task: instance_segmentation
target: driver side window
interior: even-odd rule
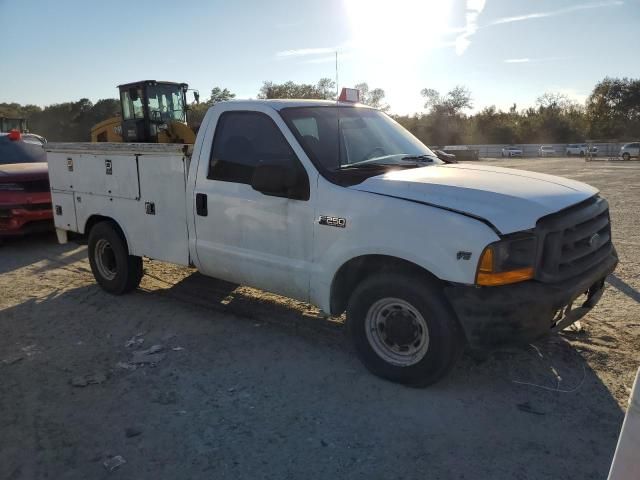
[[[259,164],[281,165],[289,169],[294,170],[300,181],[308,183],[308,177],[301,163],[280,130],[270,117],[260,112],[252,112],[238,111],[223,113],[218,121],[210,157],[208,178],[214,180],[251,185],[255,169]]]

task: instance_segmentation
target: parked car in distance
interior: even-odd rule
[[[598,152],[598,147],[592,146],[590,147],[586,144],[569,144],[566,148],[566,156],[577,156],[584,157],[589,153],[593,156],[597,156]]]
[[[554,147],[553,146],[545,145],[541,145],[539,149],[539,156],[541,157],[550,156],[554,156],[556,155],[556,151]]]
[[[629,143],[622,146],[620,152],[620,156],[625,160],[629,160],[633,157],[640,158],[640,142],[636,142],[632,143]]]
[[[520,148],[514,146],[510,146],[508,147],[504,147],[502,150],[502,157],[522,157],[523,155],[523,150]]]
[[[477,161],[479,158],[479,152],[477,149],[473,149],[467,146],[461,145],[455,145],[451,146],[446,146],[440,150],[446,153],[454,155],[457,160],[462,160]]]
[[[38,231],[53,230],[53,216],[46,155],[43,147],[46,142],[42,137],[32,134],[22,134],[16,130],[6,133],[0,133],[0,240],[4,237],[21,235]]]
[[[448,164],[453,164],[458,163],[457,158],[456,160],[456,155],[448,153],[442,150],[437,149],[433,150],[433,151],[439,159]]]

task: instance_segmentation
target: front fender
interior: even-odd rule
[[[346,220],[346,226],[342,228],[314,223],[314,258],[310,284],[310,297],[312,302],[329,312],[331,285],[336,274],[342,265],[354,258],[366,255],[383,255],[397,258],[415,264],[443,281],[465,284],[474,284],[478,259],[486,246],[500,238],[489,226],[478,220],[456,213],[400,199],[385,197],[365,192],[328,186],[333,191],[321,192],[323,198],[321,215],[333,215]]]

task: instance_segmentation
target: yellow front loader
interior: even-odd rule
[[[161,143],[172,143],[191,144],[195,142],[196,135],[187,123],[187,112],[186,93],[188,89],[188,85],[184,83],[164,82],[152,80],[145,80],[119,86],[121,106],[121,116],[108,119],[101,122],[94,126],[91,131],[91,142]],[[198,93],[194,92],[195,97],[198,102]]]

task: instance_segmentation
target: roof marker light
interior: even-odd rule
[[[21,140],[21,135],[20,131],[16,129],[12,129],[8,134],[7,137],[8,135],[9,140],[13,141],[17,141]]]
[[[343,88],[338,100],[341,102],[354,103],[359,103],[360,99],[360,92],[358,89],[348,88]]]

